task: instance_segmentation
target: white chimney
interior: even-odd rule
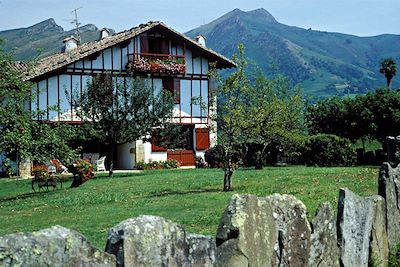
[[[195,41],[201,45],[202,46],[206,47],[206,44],[205,37],[201,35],[199,35],[195,37]]]
[[[100,40],[102,39],[110,36],[110,31],[106,28],[102,28],[100,31],[100,35],[99,40]]]
[[[62,51],[63,52],[67,52],[75,49],[79,46],[78,45],[79,40],[73,36],[69,37],[68,37],[63,40],[64,45]]]

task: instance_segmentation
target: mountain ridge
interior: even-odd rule
[[[250,60],[256,62],[267,76],[282,74],[289,77],[293,84],[300,84],[309,95],[319,96],[342,95],[348,93],[363,93],[385,85],[384,77],[379,72],[379,63],[382,58],[391,57],[400,62],[400,52],[397,48],[400,43],[400,35],[386,34],[368,37],[361,37],[348,34],[309,30],[294,26],[289,26],[276,21],[268,11],[261,9],[246,12],[239,9],[236,9],[208,23],[186,33],[190,38],[200,34],[206,37],[207,46],[229,57],[235,52],[238,43],[243,43],[246,48],[246,54]],[[394,86],[400,86],[396,79]]]
[[[2,46],[5,51],[12,53],[15,60],[25,61],[47,56],[56,53],[60,52],[63,45],[62,42],[65,38],[75,34],[75,29],[66,31],[60,26],[56,22],[53,18],[50,18],[28,27],[21,28],[2,31],[0,31],[0,39],[4,40]],[[98,39],[100,33],[98,28],[93,24],[87,24],[79,27],[81,38],[83,43]],[[113,33],[116,32],[112,29],[108,29]]]

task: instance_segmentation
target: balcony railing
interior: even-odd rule
[[[132,72],[157,73],[161,73],[171,75],[184,75],[186,71],[186,67],[185,58],[183,55],[159,54],[143,53],[135,53],[133,54],[128,54],[128,58],[127,71]]]

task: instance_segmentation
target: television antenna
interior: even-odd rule
[[[80,31],[79,28],[81,24],[78,19],[78,15],[77,11],[83,8],[82,7],[76,8],[70,12],[74,14],[74,18],[69,22],[75,26],[75,36],[78,40],[79,44],[81,41]]]

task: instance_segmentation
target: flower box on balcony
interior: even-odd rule
[[[140,72],[144,72],[161,73],[171,75],[184,75],[186,71],[186,66],[184,58],[171,55],[161,56],[153,56],[135,55],[131,61],[127,65],[127,72],[133,72],[135,71]]]

